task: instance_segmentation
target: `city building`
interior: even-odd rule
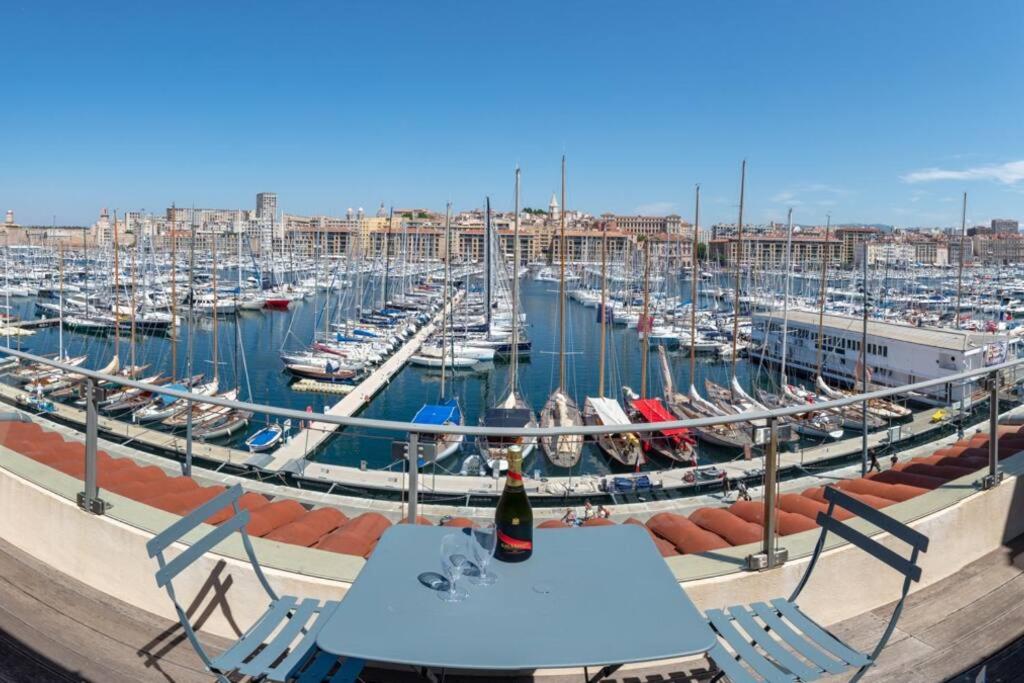
[[[830,235],[826,245],[825,231],[820,228],[795,231],[792,237],[790,263],[792,268],[801,269],[812,267],[820,267],[823,257],[826,253],[830,267],[840,267],[845,265],[843,253],[844,245],[836,236]],[[783,268],[786,263],[786,246],[789,241],[786,230],[769,233],[761,232],[748,238],[745,233],[742,243],[742,266],[756,268]],[[726,267],[735,266],[739,247],[737,236],[733,235],[714,238],[708,243],[708,252],[710,260]]]
[[[1004,233],[1017,233],[1019,230],[1019,221],[1012,219],[1001,219],[995,218],[991,220],[991,227],[995,232]]]

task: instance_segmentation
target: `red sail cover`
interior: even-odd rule
[[[678,419],[671,414],[658,398],[651,399],[635,399],[630,402],[633,408],[639,412],[646,422],[653,423],[672,421]],[[677,443],[681,441],[693,444],[694,439],[688,428],[676,428],[661,431],[663,435],[674,439]]]

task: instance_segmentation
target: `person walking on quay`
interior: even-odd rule
[[[868,454],[870,462],[866,472],[876,471],[880,473],[882,469],[878,460],[877,453],[875,449],[869,449]]]

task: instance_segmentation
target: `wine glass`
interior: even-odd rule
[[[489,573],[487,568],[496,548],[497,531],[495,525],[491,523],[480,527],[472,527],[471,532],[472,541],[471,545],[475,562],[479,570],[476,576],[472,577],[475,584],[484,586],[493,585],[497,579],[495,574]]]
[[[451,533],[443,537],[441,545],[441,563],[442,569],[449,583],[448,590],[439,592],[440,599],[446,602],[458,602],[466,599],[469,595],[465,590],[458,587],[458,580],[462,575],[465,568],[465,562],[457,559],[461,556],[464,561],[465,545],[465,540],[462,534]]]

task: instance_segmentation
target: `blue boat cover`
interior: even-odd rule
[[[413,424],[442,425],[446,423],[461,424],[461,413],[457,401],[451,400],[439,405],[427,404],[420,408],[412,420]]]
[[[160,394],[159,399],[163,405],[167,406],[179,400],[178,398],[170,395]],[[182,384],[169,384],[164,388],[180,391],[188,391],[188,387]]]

